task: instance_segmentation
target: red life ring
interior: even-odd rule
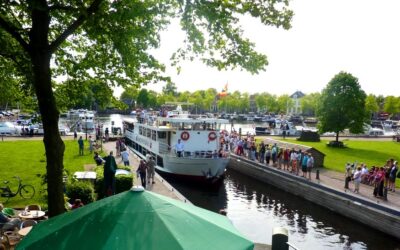
[[[216,133],[214,132],[210,132],[208,136],[209,141],[214,141],[217,137]]]
[[[181,133],[181,139],[185,141],[189,139],[190,138],[190,134],[187,132],[185,131]]]

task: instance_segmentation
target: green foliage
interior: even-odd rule
[[[313,93],[306,95],[300,99],[301,103],[301,107],[302,111],[303,114],[311,116],[315,116],[316,111],[318,106],[319,99],[321,95],[320,93]]]
[[[167,85],[162,88],[162,93],[167,94],[165,95],[169,95],[176,96],[178,94],[176,85],[174,84],[176,83],[168,82],[165,84]]]
[[[400,98],[392,96],[389,96],[385,98],[384,107],[384,112],[386,112],[392,115],[400,112]]]
[[[330,81],[322,93],[318,107],[317,115],[320,122],[319,125],[319,129],[321,133],[328,132],[334,132],[337,134],[336,141],[338,141],[338,133],[348,127],[351,133],[362,133],[364,130],[364,123],[367,117],[365,110],[365,103],[366,95],[359,84],[358,79],[348,73],[340,72]]]
[[[131,175],[125,176],[127,175],[117,175],[116,178],[116,193],[120,193],[128,190],[132,188],[133,182],[133,176]],[[104,181],[104,177],[102,173],[101,175],[97,175],[97,176],[94,188],[95,188],[95,192],[97,193],[97,200],[101,199],[105,197]]]
[[[286,113],[288,109],[289,109],[294,106],[293,100],[289,97],[290,96],[285,94],[278,97],[276,104],[277,105],[276,110],[277,113]]]
[[[113,97],[113,91],[107,83],[96,79],[91,79],[84,82],[82,82],[75,80],[68,80],[63,83],[65,84],[58,84],[54,86],[56,86],[55,95],[57,100],[57,104],[59,108],[65,110],[73,108],[101,109],[104,109],[109,106],[112,101]]]
[[[372,115],[374,113],[379,111],[379,106],[377,102],[377,100],[374,95],[371,94],[367,96],[365,102],[365,108],[366,114]]]
[[[74,201],[76,200],[74,199],[81,199],[81,200],[85,205],[94,201],[94,190],[93,186],[90,182],[82,181],[75,181],[73,182],[68,184],[66,188],[66,194],[69,199],[70,197],[70,203]]]

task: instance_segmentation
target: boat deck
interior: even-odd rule
[[[175,189],[164,179],[158,174],[156,172],[155,177],[155,184],[149,184],[145,189],[168,197],[188,203],[191,203],[186,198]],[[139,165],[139,157],[132,152],[128,152],[130,153],[129,157],[131,170],[134,173]],[[114,151],[114,156],[116,151],[115,146],[115,142],[108,142],[103,144],[104,149],[107,153],[107,155],[110,151]],[[140,180],[137,178],[133,180],[133,185],[141,185]],[[121,162],[121,156],[115,156],[116,160],[117,164]]]

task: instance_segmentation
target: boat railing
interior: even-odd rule
[[[215,151],[209,150],[204,150],[186,151],[184,150],[182,155],[181,156],[181,157],[186,158],[197,158],[195,159],[202,158],[209,158],[207,159],[215,158],[227,158],[229,157],[229,153],[224,151],[222,154],[222,157],[220,155],[215,149]],[[159,143],[159,153],[162,154],[174,157],[178,157],[176,150],[172,147],[165,143]]]

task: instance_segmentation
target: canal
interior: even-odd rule
[[[187,198],[194,204],[203,208],[217,212],[224,207],[228,213],[228,217],[237,228],[252,241],[260,243],[271,244],[271,232],[274,227],[283,227],[289,230],[289,241],[300,249],[378,249],[400,249],[400,242],[394,238],[321,207],[303,199],[261,182],[243,175],[233,170],[227,170],[226,177],[223,184],[212,190],[192,186],[176,182],[170,179],[167,180]]]
[[[228,213],[228,217],[237,228],[252,241],[260,243],[271,244],[271,235],[273,227],[283,227],[289,230],[289,241],[302,250],[310,249],[314,250],[337,249],[343,249],[400,250],[400,243],[397,239],[335,213],[296,196],[236,172],[228,169],[223,184],[211,190],[184,184],[168,179],[170,183],[194,204],[206,209],[217,212],[224,207]],[[97,122],[105,127],[122,127],[122,115],[111,115],[97,118]],[[236,129],[241,128],[244,133],[254,131],[253,124],[235,124]]]

